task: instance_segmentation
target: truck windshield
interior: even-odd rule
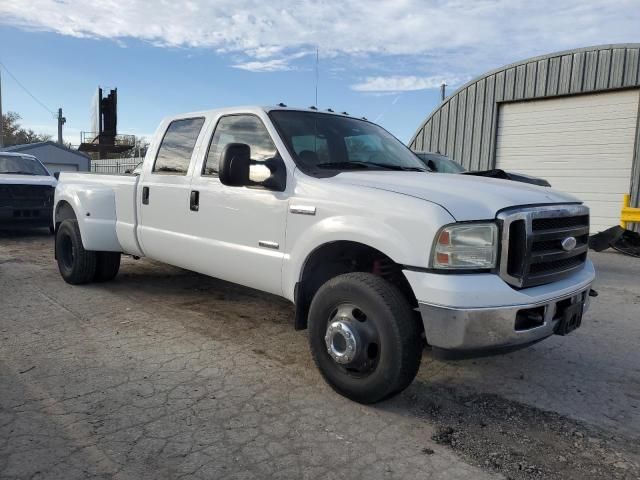
[[[423,172],[428,171],[419,159],[403,144],[384,129],[367,121],[337,115],[289,110],[276,110],[270,112],[270,116],[298,167],[306,173],[315,176],[323,176],[346,170],[418,171]]]
[[[49,176],[48,171],[35,159],[31,157],[21,156],[12,156],[0,154],[0,174],[15,174],[26,175]]]

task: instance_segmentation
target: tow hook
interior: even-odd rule
[[[590,297],[597,297],[599,295],[597,291],[593,289],[590,289],[589,294]]]

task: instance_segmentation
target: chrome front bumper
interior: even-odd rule
[[[427,342],[436,349],[464,353],[478,352],[480,354],[494,350],[511,349],[537,342],[553,334],[561,318],[560,313],[567,303],[583,302],[583,313],[587,311],[589,304],[591,284],[568,294],[533,304],[478,308],[451,308],[419,302],[419,309],[423,320]]]

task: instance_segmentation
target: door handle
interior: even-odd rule
[[[199,191],[191,191],[190,198],[190,210],[193,211],[198,211],[199,209]]]
[[[148,186],[144,186],[142,190],[142,204],[147,205],[149,204],[149,188]]]

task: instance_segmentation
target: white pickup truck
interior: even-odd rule
[[[325,379],[337,391],[361,403],[376,402],[400,392],[410,384],[418,370],[424,345],[429,345],[435,354],[472,356],[504,351],[529,345],[555,333],[563,335],[579,326],[592,294],[593,266],[587,257],[589,211],[575,198],[548,188],[488,178],[430,173],[408,148],[382,128],[364,119],[310,109],[292,109],[282,105],[270,108],[254,107],[221,109],[180,115],[162,121],[138,175],[61,174],[55,195],[56,256],[62,277],[72,285],[115,278],[122,254],[145,257],[285,297],[295,304],[294,328],[307,329],[312,356]]]

